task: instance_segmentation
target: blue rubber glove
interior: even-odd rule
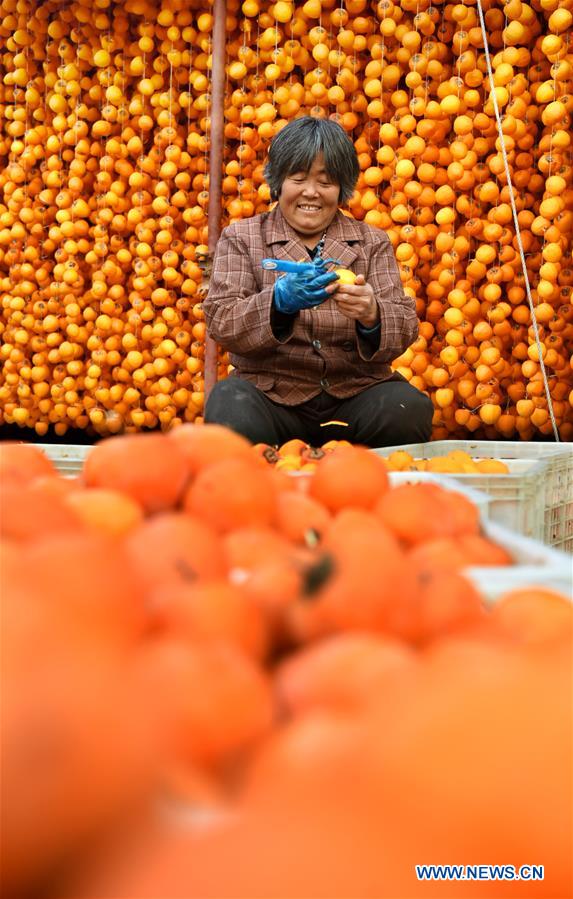
[[[324,288],[329,284],[337,280],[336,274],[325,270],[324,266],[320,264],[316,268],[316,272],[309,274],[288,274],[277,281],[274,288],[274,305],[279,312],[292,315],[301,310],[317,306],[330,296]]]

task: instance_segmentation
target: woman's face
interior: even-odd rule
[[[309,243],[313,240],[315,245],[337,213],[340,187],[330,179],[325,170],[323,157],[320,153],[314,161],[309,171],[292,173],[284,179],[278,203],[283,215],[291,227]]]

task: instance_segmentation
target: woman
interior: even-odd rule
[[[340,438],[372,447],[426,441],[431,436],[432,402],[389,366],[415,340],[418,330],[414,301],[404,294],[391,244],[385,232],[345,216],[338,208],[352,196],[360,172],[354,145],[341,127],[329,120],[301,116],[284,127],[271,142],[265,174],[276,207],[271,211],[233,224],[224,229],[216,249],[210,286],[204,309],[210,336],[229,352],[234,371],[210,391],[204,421],[224,424],[253,441],[277,445],[296,437],[314,446]],[[264,258],[317,263],[311,273],[280,275],[261,266]],[[343,284],[327,266],[327,257],[357,274],[354,284]]]

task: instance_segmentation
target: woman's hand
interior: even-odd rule
[[[334,272],[328,272],[322,266],[316,265],[310,273],[306,272],[288,274],[276,281],[274,289],[274,306],[280,312],[293,315],[303,309],[307,309],[319,305],[327,299],[332,291],[329,287],[337,278]]]
[[[355,282],[351,284],[341,283],[333,296],[339,310],[345,317],[357,321],[366,328],[373,328],[379,322],[379,311],[372,286],[367,284],[363,275],[358,275]]]

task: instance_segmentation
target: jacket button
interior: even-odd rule
[[[312,341],[312,345],[314,349],[318,351],[319,350],[321,349],[321,341],[317,339],[316,339]]]
[[[347,341],[343,343],[343,349],[346,351],[351,351],[354,347],[354,345],[352,341]]]
[[[329,381],[325,378],[324,378],[320,380],[320,386],[325,389],[326,389],[330,386]]]

